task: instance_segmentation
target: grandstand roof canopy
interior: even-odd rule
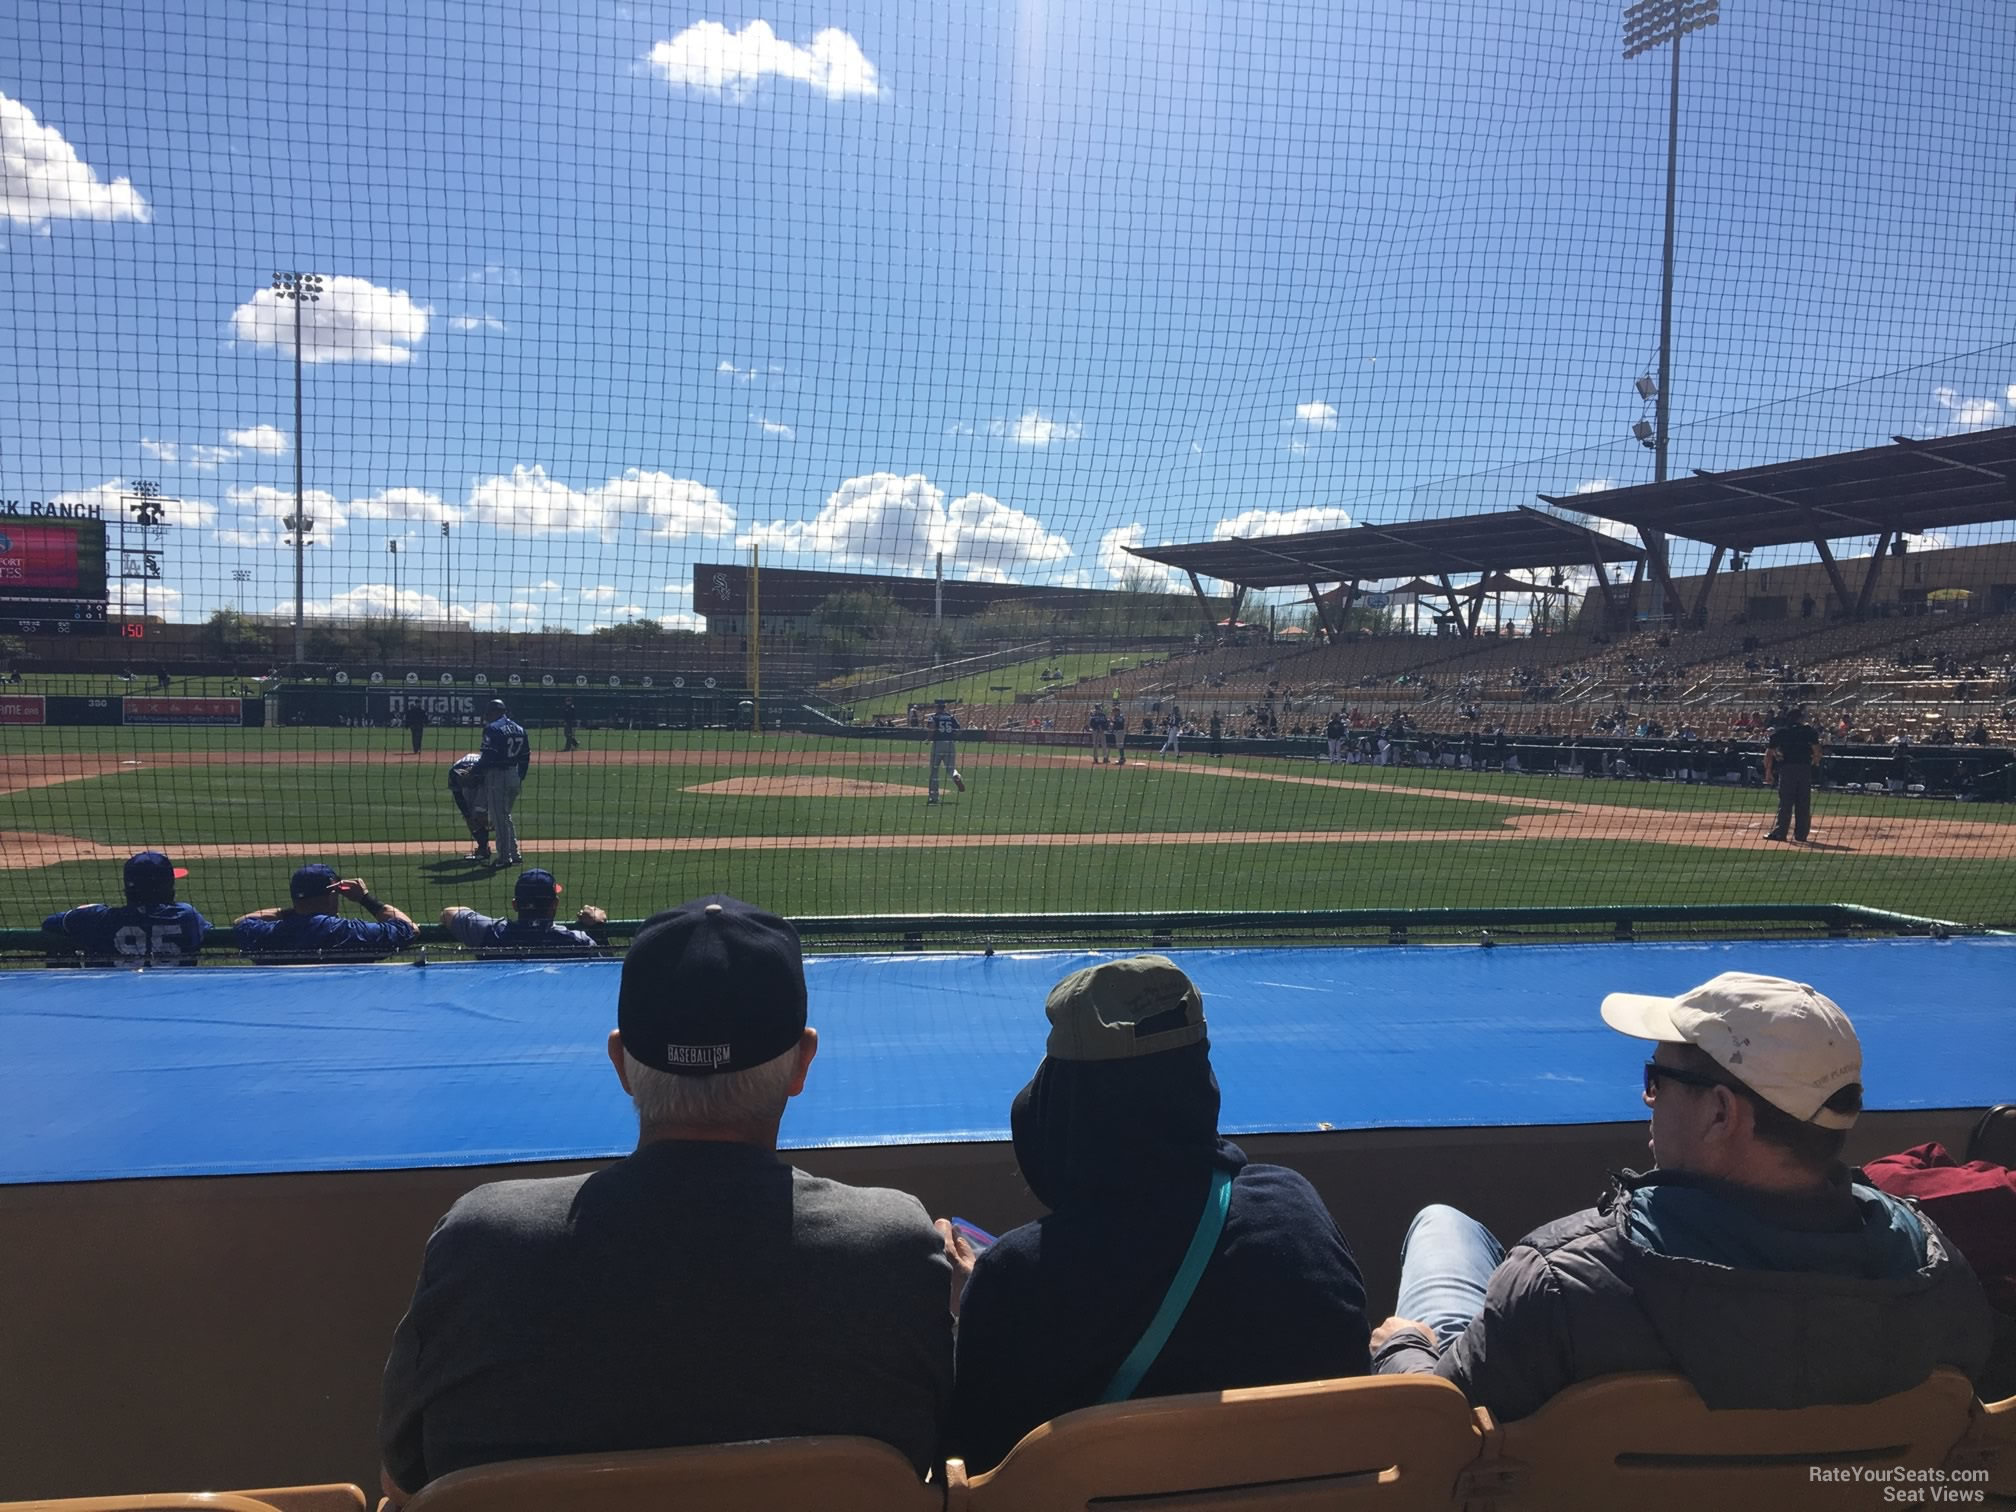
[[[1923,441],[1900,437],[1891,445],[1716,473],[1697,470],[1691,477],[1562,498],[1541,496],[1548,502],[1646,529],[1740,551],[1798,542],[1936,529],[2016,519],[2016,425]]]
[[[1522,505],[1510,511],[1327,531],[1128,549],[1132,555],[1250,589],[1327,582],[1366,582],[1406,576],[1488,573],[1506,569],[1639,561],[1646,555],[1638,546]]]

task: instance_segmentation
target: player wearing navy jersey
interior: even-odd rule
[[[467,753],[452,764],[448,772],[448,787],[457,808],[469,830],[474,846],[472,852],[460,859],[487,862],[491,859],[490,840],[490,825],[488,813],[478,802],[481,796],[478,783],[474,776],[480,758],[478,753]]]
[[[1113,745],[1117,751],[1117,766],[1124,766],[1126,762],[1127,719],[1123,706],[1116,701],[1110,722]]]
[[[1092,707],[1088,720],[1087,728],[1090,733],[1094,764],[1105,764],[1110,746],[1110,723],[1102,705],[1095,703]]]
[[[577,954],[599,948],[598,937],[608,922],[605,911],[588,905],[578,910],[572,929],[556,923],[558,899],[563,889],[549,871],[530,868],[519,875],[513,888],[513,906],[517,917],[511,920],[491,918],[465,906],[443,909],[440,922],[462,944],[477,949],[479,953],[534,958]]]
[[[529,744],[524,729],[509,717],[504,702],[492,698],[485,707],[489,720],[484,729],[477,767],[473,775],[480,785],[480,806],[486,810],[496,831],[497,854],[495,862],[498,867],[517,865],[522,861],[513,814],[516,799],[529,769]]]
[[[954,786],[962,793],[967,787],[957,767],[955,737],[962,724],[948,709],[946,699],[937,699],[933,712],[925,719],[931,734],[931,756],[927,804],[937,804],[940,800],[939,772],[942,765]]]
[[[146,850],[129,858],[123,870],[125,906],[84,905],[46,917],[41,927],[46,935],[61,937],[61,945],[51,942],[52,955],[81,956],[85,965],[136,964],[193,964],[206,939],[216,930],[193,906],[175,901],[175,881],[187,875],[186,869],[176,868],[164,853]]]
[[[241,916],[234,924],[234,936],[244,953],[262,957],[305,958],[330,953],[375,956],[406,947],[416,937],[416,927],[409,916],[373,896],[361,879],[339,880],[333,867],[312,863],[295,870],[290,881],[291,907],[262,910]],[[369,923],[340,917],[340,909],[344,898],[354,899],[373,919]]]

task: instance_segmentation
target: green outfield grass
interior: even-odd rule
[[[1765,846],[1716,849],[1639,841],[1640,814],[1697,814],[1726,835],[1732,816],[1769,816],[1769,792],[1671,784],[1324,765],[1305,760],[1189,758],[1180,765],[1137,756],[1125,770],[1093,766],[1081,752],[973,742],[961,752],[971,790],[930,808],[919,793],[853,798],[704,794],[690,789],[735,778],[841,778],[921,789],[928,769],[925,743],[711,733],[589,733],[582,756],[562,756],[542,732],[518,817],[526,857],[559,873],[573,902],[598,902],[617,917],[639,917],[695,892],[727,888],[795,914],[1842,902],[1971,922],[2009,923],[2016,891],[2016,837],[1997,860],[1882,856]],[[274,847],[273,855],[197,862],[184,894],[215,919],[276,902],[295,863],[326,859],[423,919],[452,904],[502,910],[509,880],[455,859],[468,845],[445,789],[446,764],[473,743],[473,731],[434,730],[417,759],[400,731],[67,728],[0,731],[0,755],[136,761],[107,775],[0,795],[0,831],[69,835],[123,849],[239,843]],[[30,924],[52,909],[117,894],[118,866],[113,862],[0,869],[0,922]],[[1820,794],[1821,827],[1829,814],[2009,825],[2013,807]],[[1615,832],[1595,838],[1475,840],[1460,832],[1497,831],[1565,802],[1617,813]],[[1350,831],[1368,838],[1333,843],[1118,844],[1104,837],[1197,833]],[[617,850],[597,840],[754,840],[841,836],[847,849]],[[231,765],[168,766],[160,756],[228,753]],[[1065,836],[1063,844],[962,844],[973,839]],[[680,764],[635,764],[650,752],[684,757]],[[1236,771],[1314,781],[1249,780]],[[1067,758],[1019,766],[1028,754]]]

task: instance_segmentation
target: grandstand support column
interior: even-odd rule
[[[1227,615],[1227,634],[1231,634],[1237,627],[1247,591],[1245,585],[1235,585],[1235,590],[1230,602]]]
[[[1827,573],[1840,609],[1844,617],[1853,615],[1855,608],[1839,566],[1824,537],[1816,534],[1813,544]]]
[[[1646,561],[1642,558],[1634,562],[1632,574],[1627,586],[1624,614],[1624,624],[1627,629],[1635,622],[1635,615],[1639,592],[1646,575]]]
[[[1893,530],[1885,530],[1877,539],[1875,549],[1865,570],[1861,587],[1857,597],[1854,613],[1857,619],[1866,614],[1881,574],[1882,565],[1898,532]]]
[[[1601,592],[1604,612],[1603,619],[1603,628],[1607,631],[1618,627],[1619,616],[1614,586],[1599,552],[1592,552],[1591,559],[1598,586]]]
[[[1186,574],[1199,604],[1207,637],[1215,639],[1217,628],[1215,617],[1208,597],[1203,591],[1199,577],[1194,570],[1188,570]]]
[[[1460,632],[1464,638],[1469,638],[1473,631],[1463,616],[1460,599],[1448,574],[1442,573],[1437,576],[1447,600],[1449,614],[1454,618]]]
[[[1689,614],[1689,618],[1696,627],[1705,626],[1710,591],[1723,561],[1726,551],[1725,547],[1718,545],[1714,548],[1709,565],[1704,575],[1694,604]]]

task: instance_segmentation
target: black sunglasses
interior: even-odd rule
[[[1711,1088],[1728,1084],[1711,1076],[1664,1065],[1648,1058],[1644,1066],[1644,1092],[1647,1097],[1656,1098],[1659,1080],[1665,1079],[1699,1088]]]

